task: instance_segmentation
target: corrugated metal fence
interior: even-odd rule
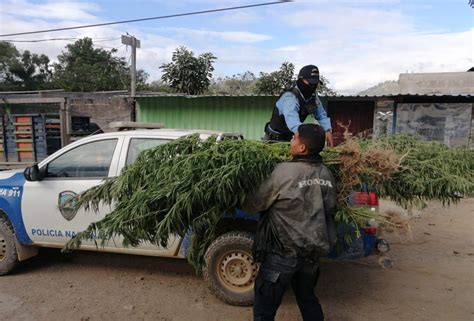
[[[207,129],[238,133],[242,133],[246,139],[260,139],[263,135],[263,128],[265,123],[269,121],[275,101],[278,97],[270,96],[207,96],[197,97],[175,96],[157,96],[153,97],[137,97],[137,121],[144,122],[159,122],[164,123],[167,128],[196,129]]]

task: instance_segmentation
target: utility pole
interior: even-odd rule
[[[136,48],[140,48],[141,45],[140,40],[137,39],[133,36],[122,35],[121,38],[122,44],[128,45],[131,46],[132,50],[131,63],[131,96],[133,99],[136,95]]]

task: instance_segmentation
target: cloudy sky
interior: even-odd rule
[[[22,36],[0,37],[0,40],[34,40],[64,37],[71,38],[92,37],[97,45],[107,49],[118,48],[118,54],[129,59],[131,50],[120,43],[120,35],[128,33],[140,39],[142,48],[137,51],[137,67],[147,70],[153,81],[160,78],[160,64],[170,61],[172,52],[181,44],[197,53],[212,52],[218,59],[215,64],[215,77],[237,74],[248,70],[256,73],[277,70],[283,61],[293,62],[298,69],[306,64],[316,64],[339,93],[353,94],[386,80],[396,80],[401,72],[440,72],[465,71],[474,66],[474,11],[465,0],[362,0],[358,1],[340,0],[297,0],[289,3],[233,11],[117,25]],[[64,1],[2,0],[0,4],[0,34],[4,34],[166,15],[267,2],[263,0],[140,0]],[[14,42],[18,48],[46,54],[53,60],[70,41],[24,42]]]

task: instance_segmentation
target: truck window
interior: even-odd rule
[[[65,177],[78,178],[100,178],[107,177],[114,152],[117,143],[117,139],[108,139],[106,140],[96,141],[79,146],[67,152],[50,162],[47,166],[46,173],[45,172],[47,178],[61,178]]]
[[[127,166],[133,163],[141,152],[145,150],[150,149],[169,142],[169,140],[154,138],[132,138],[129,145],[126,162],[126,166]]]

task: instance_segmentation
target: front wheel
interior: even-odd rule
[[[203,270],[204,278],[212,292],[220,299],[228,304],[240,306],[247,306],[252,304],[254,299],[254,283],[258,270],[258,266],[254,263],[251,250],[253,242],[252,234],[247,232],[229,232],[218,237],[209,247],[205,255],[205,266]]]
[[[17,266],[18,262],[18,257],[15,242],[15,237],[12,226],[8,220],[4,217],[0,215],[0,276],[7,274],[13,270]]]

